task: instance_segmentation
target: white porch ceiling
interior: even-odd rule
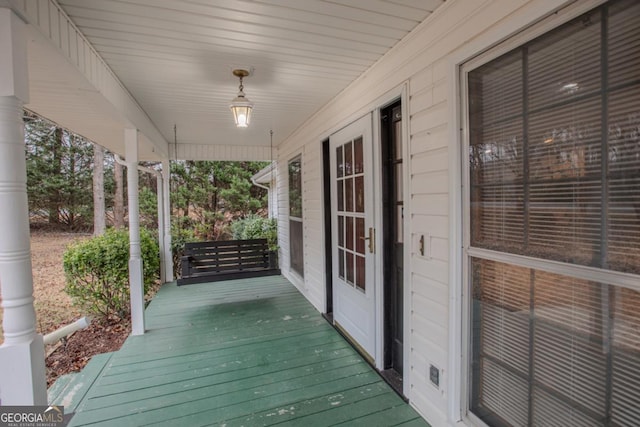
[[[282,141],[315,112],[362,74],[438,7],[445,0],[59,0],[58,4],[91,44],[156,127],[167,142],[173,143],[175,123],[179,144],[242,146],[250,147],[269,146],[269,130],[273,128],[275,145]],[[249,129],[238,129],[233,125],[228,105],[238,90],[238,80],[232,74],[233,68],[252,68],[252,74],[244,82],[246,96],[256,104]],[[36,82],[32,87],[34,106],[50,104],[59,93]],[[79,83],[76,95],[82,96],[83,91],[96,97]],[[73,114],[82,114],[82,103],[75,103]],[[47,67],[40,61],[32,60],[29,67]],[[41,77],[48,73],[36,70],[30,73]],[[112,126],[105,122],[105,133]],[[92,137],[91,132],[83,131],[86,136]]]

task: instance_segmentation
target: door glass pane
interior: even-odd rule
[[[355,283],[354,282],[354,257],[353,253],[347,251],[346,256],[346,281],[351,284]]]
[[[364,212],[364,203],[365,205],[364,196],[365,198],[364,191],[364,176],[359,176],[354,178],[355,190],[355,212]]]
[[[397,213],[397,240],[398,244],[403,242],[404,224],[404,206],[400,205],[396,207]]]
[[[340,215],[338,215],[338,244],[340,247],[344,247],[344,217]]]
[[[358,137],[354,142],[354,174],[364,173],[363,154],[363,141],[362,137]]]
[[[360,256],[356,255],[356,287],[364,291],[366,287],[365,283],[366,273],[366,261],[364,256]]]
[[[402,152],[402,121],[398,121],[394,123],[394,128],[395,142],[394,146],[395,150],[395,160],[401,160],[403,155]]]
[[[346,178],[348,179],[344,180],[345,186],[345,198],[346,212],[353,212],[354,210],[354,202],[353,198],[354,182],[353,178]]]
[[[365,254],[365,243],[364,218],[356,218],[356,252],[360,254]]]
[[[396,201],[403,201],[403,163],[399,163],[395,165],[395,171],[396,191]]]
[[[345,161],[345,173],[344,171],[345,176],[349,176],[353,174],[353,164],[352,147],[352,143],[350,142],[344,145]]]
[[[338,251],[338,266],[339,274],[338,272],[339,278],[340,278],[344,280],[345,278],[345,254],[344,250],[340,249]]]
[[[338,146],[336,150],[336,155],[337,159],[336,164],[337,162],[337,177],[343,177],[344,175],[344,165],[343,152],[343,148],[342,146]]]
[[[337,209],[340,213],[344,211],[344,181],[342,180],[338,180],[337,183]]]
[[[350,250],[354,250],[354,218],[352,217],[346,217],[346,242],[345,247]]]

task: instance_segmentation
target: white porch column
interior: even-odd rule
[[[26,41],[24,24],[10,9],[0,8],[0,294],[2,298],[4,342],[0,349],[0,405],[47,405],[43,338],[36,331],[36,319],[34,306],[29,227],[29,217],[26,187],[26,167],[24,139],[23,104],[28,102],[28,83]]]
[[[144,289],[140,239],[138,181],[138,133],[137,129],[125,129],[125,149],[127,168],[128,204],[129,224],[130,255],[129,264],[129,273],[131,308],[132,335],[143,335],[145,331],[144,316]]]
[[[164,243],[163,247],[165,252],[164,256],[165,262],[165,281],[170,282],[174,280],[173,271],[173,259],[171,245],[171,218],[170,195],[170,160],[163,160],[162,165],[163,182],[164,216]]]
[[[160,283],[166,283],[165,273],[166,271],[166,253],[164,249],[165,242],[164,233],[164,193],[163,179],[162,174],[156,171],[157,185],[157,204],[158,226],[158,242],[159,246],[160,268]]]

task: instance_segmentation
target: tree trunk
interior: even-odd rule
[[[57,127],[54,132],[54,141],[52,149],[53,153],[53,164],[54,174],[58,176],[62,174],[62,161],[63,129]],[[59,188],[51,194],[48,211],[49,223],[56,225],[60,223],[60,217],[59,219],[60,211],[61,197]]]
[[[114,206],[114,228],[119,229],[124,228],[124,189],[123,170],[123,166],[116,162],[114,164],[115,185]]]
[[[93,185],[94,222],[94,236],[98,236],[104,233],[106,228],[105,209],[104,184],[104,147],[94,143],[93,145],[94,151]]]

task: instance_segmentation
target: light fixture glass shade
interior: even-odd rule
[[[250,121],[253,105],[254,104],[247,99],[242,91],[240,91],[235,99],[231,102],[230,107],[233,114],[235,123],[237,127],[248,127]]]

